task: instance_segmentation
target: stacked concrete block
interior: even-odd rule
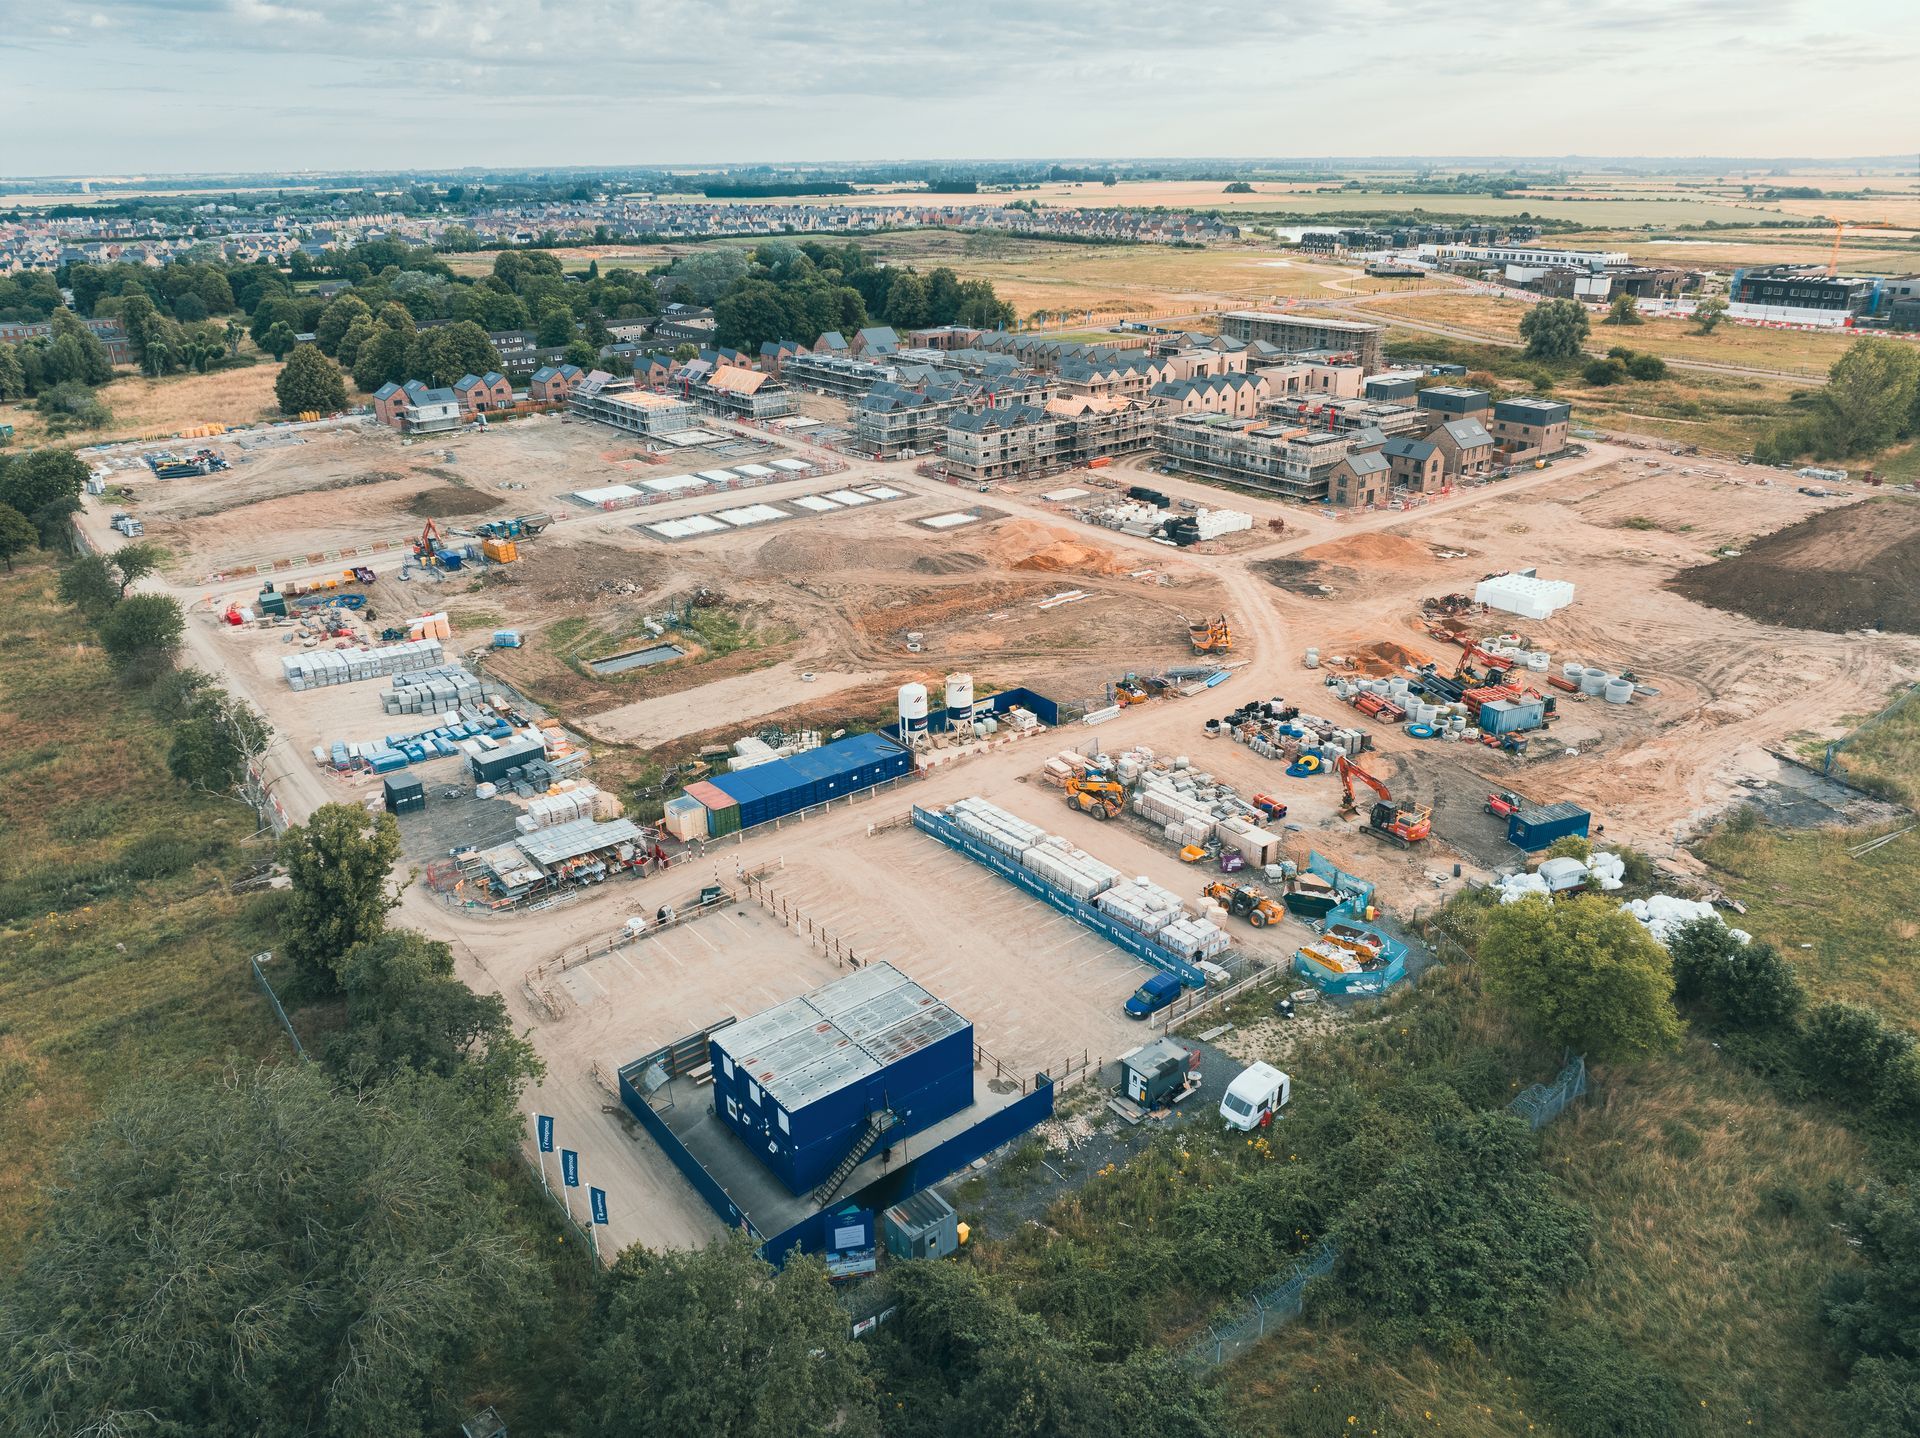
[[[298,691],[409,673],[439,666],[443,659],[443,647],[437,639],[423,639],[371,649],[319,650],[282,657],[283,674],[292,689]]]

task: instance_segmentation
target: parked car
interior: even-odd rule
[[[1171,1004],[1181,991],[1181,980],[1169,974],[1159,972],[1146,981],[1124,1004],[1124,1010],[1131,1019],[1143,1020]]]

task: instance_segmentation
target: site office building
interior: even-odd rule
[[[872,964],[824,987],[714,1032],[709,1039],[715,1113],[791,1192],[803,1195],[827,1180],[877,1120],[887,1125],[877,1147],[893,1145],[967,1108],[973,1101],[974,1041],[972,1024],[887,962]]]

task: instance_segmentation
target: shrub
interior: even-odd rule
[[[1678,1382],[1656,1363],[1627,1345],[1612,1329],[1595,1324],[1581,1324],[1544,1333],[1532,1355],[1530,1385],[1537,1397],[1575,1438],[1677,1438],[1697,1431],[1697,1420]]]
[[[1907,1097],[1914,1086],[1914,1040],[1910,1034],[1887,1023],[1874,1009],[1863,1005],[1836,1001],[1825,1003],[1812,1010],[1803,1029],[1800,1047],[1803,1069],[1812,1088],[1828,1096],[1865,1106],[1882,1107]]]
[[[1586,837],[1575,835],[1567,835],[1555,841],[1546,851],[1547,857],[1571,857],[1586,862],[1592,855],[1592,845]]]
[[[1627,360],[1627,371],[1632,378],[1639,381],[1656,381],[1666,379],[1668,372],[1667,363],[1659,356],[1648,354],[1638,354]]]
[[[1582,376],[1587,384],[1597,387],[1607,387],[1619,382],[1627,376],[1627,368],[1619,359],[1610,359],[1596,360],[1586,365],[1582,371]]]
[[[1804,1007],[1805,995],[1797,975],[1771,944],[1759,940],[1742,945],[1718,917],[1709,916],[1684,924],[1670,937],[1668,946],[1674,973],[1676,1002],[1697,1006],[1732,1028],[1747,1030],[1777,1030],[1790,1024]]]

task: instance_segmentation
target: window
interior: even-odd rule
[[[731,1079],[734,1075],[734,1066],[730,1058],[723,1053],[721,1057],[722,1072],[725,1077]]]
[[[780,1130],[784,1133],[790,1133],[790,1126],[788,1114],[784,1111],[776,1108],[775,1115]]]
[[[761,1101],[762,1097],[760,1088],[750,1080],[747,1085],[748,1098],[757,1106]]]
[[[1223,1106],[1231,1113],[1237,1116],[1245,1116],[1251,1112],[1251,1105],[1245,1100],[1235,1095],[1229,1094],[1223,1099]]]

